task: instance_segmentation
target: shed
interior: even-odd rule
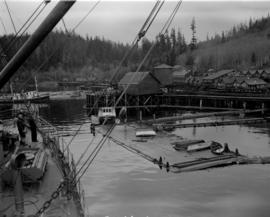
[[[178,84],[182,84],[186,83],[187,78],[190,76],[190,71],[189,71],[185,69],[181,69],[174,71],[172,74],[172,84],[176,85]]]
[[[232,73],[236,72],[232,69],[225,69],[227,70],[222,70],[207,76],[203,79],[204,83],[214,84],[215,83],[221,82],[224,77],[229,76],[234,74]]]
[[[245,81],[246,85],[250,90],[265,89],[267,87],[267,83],[261,79],[257,78],[254,78],[250,79],[246,79]]]
[[[172,84],[172,75],[173,67],[166,64],[163,64],[159,65],[153,68],[153,74],[160,82],[162,87],[167,86]]]
[[[128,86],[126,93],[130,95],[139,95],[156,94],[161,92],[160,87],[160,82],[151,72],[147,71],[148,72],[129,72],[125,74],[123,78],[119,81],[118,85],[120,89],[124,89]]]

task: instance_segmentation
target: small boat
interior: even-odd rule
[[[116,115],[115,107],[100,107],[98,111],[98,119],[100,124],[103,124],[106,119],[106,123],[115,123]]]
[[[136,130],[136,137],[151,137],[156,136],[156,133],[153,129],[149,128],[140,128]]]
[[[203,143],[206,141],[202,140],[185,140],[183,141],[179,141],[171,143],[172,144],[174,149],[178,151],[186,151],[188,147],[189,146],[195,144]]]
[[[202,143],[191,145],[190,144],[187,148],[187,152],[193,152],[205,150],[210,149],[212,143],[210,142],[204,142],[206,143]]]
[[[22,93],[15,93],[12,95],[7,96],[0,98],[0,103],[12,104],[13,103],[24,103],[28,102],[35,103],[42,103],[47,101],[50,99],[49,94],[42,94],[42,95],[35,91],[28,91],[30,92]]]
[[[219,143],[214,141],[213,140],[210,148],[212,153],[218,155],[222,155],[224,152],[224,147]]]

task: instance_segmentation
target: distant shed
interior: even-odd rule
[[[166,64],[163,64],[159,65],[153,68],[153,74],[160,82],[162,87],[167,86],[172,84],[172,75],[173,67]]]
[[[184,84],[186,83],[187,79],[190,75],[191,74],[189,70],[183,69],[179,69],[175,71],[172,74],[173,81],[172,82],[173,85]]]
[[[234,72],[236,72],[232,69],[225,69],[227,70],[222,70],[212,74],[205,77],[204,76],[203,82],[209,84],[216,84],[216,85],[220,82],[222,82],[223,78],[227,76],[233,75]]]
[[[126,93],[130,95],[142,95],[153,94],[157,94],[161,92],[160,87],[160,81],[150,72],[129,72],[124,75],[124,77],[119,81],[118,85],[120,89],[124,89],[128,86]]]

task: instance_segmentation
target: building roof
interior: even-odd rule
[[[228,70],[222,70],[212,74],[205,77],[204,80],[213,80],[229,73],[235,71],[231,69],[226,69]]]
[[[173,70],[177,71],[175,70],[181,70],[179,71],[183,70],[187,70],[185,69],[187,68],[181,65],[175,65],[171,68],[173,68]]]
[[[248,85],[252,86],[253,85],[266,85],[267,83],[261,79],[257,78],[252,78],[254,79],[246,79],[245,81]]]
[[[223,83],[226,84],[233,84],[235,80],[235,78],[233,77],[226,77],[223,79]]]
[[[240,83],[244,82],[247,78],[243,76],[237,76],[239,77],[235,77],[235,82]]]
[[[170,69],[174,68],[171,66],[166,64],[163,64],[159,65],[153,68],[158,69],[164,69],[165,68]]]
[[[118,84],[122,85],[133,84],[139,84],[147,75],[151,75],[157,82],[159,82],[157,78],[155,78],[155,76],[151,73],[148,71],[144,72],[129,72],[125,74],[119,82]]]
[[[185,70],[178,70],[173,72],[173,77],[183,77],[189,73],[189,71],[184,69]]]

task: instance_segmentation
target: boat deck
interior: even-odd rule
[[[24,184],[24,208],[25,216],[36,214],[37,210],[41,208],[44,202],[50,199],[52,193],[56,190],[60,183],[63,179],[62,171],[57,164],[50,150],[44,147],[42,142],[42,138],[40,134],[38,134],[38,142],[31,142],[31,134],[28,130],[26,137],[26,143],[33,148],[38,147],[44,149],[48,155],[48,159],[46,171],[44,176],[40,182],[36,184]],[[85,216],[78,210],[77,203],[74,199],[68,200],[66,196],[60,196],[53,201],[50,206],[45,212],[46,216],[75,216]],[[0,216],[4,215],[9,216],[14,216],[15,208],[15,200],[14,196],[13,189],[9,188],[4,188],[0,194]]]

